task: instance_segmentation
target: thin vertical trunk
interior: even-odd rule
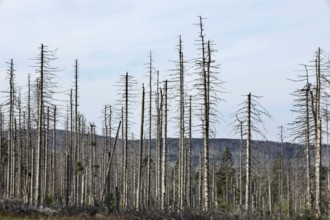
[[[157,86],[159,91],[157,97],[157,141],[156,145],[157,155],[156,164],[157,162],[156,171],[156,184],[155,195],[158,207],[159,206],[160,206],[162,196],[161,195],[161,176],[162,152],[162,116],[163,102],[163,98],[162,89]],[[159,81],[157,76],[157,84],[159,84]],[[158,71],[157,74],[159,76]]]
[[[167,85],[168,81],[166,79],[165,83],[164,94],[164,134],[162,150],[162,158],[161,185],[161,206],[162,210],[166,210],[166,184],[167,164],[167,110],[168,112],[167,99]]]
[[[56,144],[56,124],[57,120],[56,116],[56,105],[54,105],[53,110],[53,133],[52,150],[53,150],[52,155],[52,188],[52,192],[55,198],[58,192],[57,188],[58,189],[56,181],[57,174],[58,174],[56,166],[57,162],[56,163],[57,158],[56,153],[57,153]]]
[[[4,177],[2,179],[0,183],[1,185],[2,183],[3,188],[0,195],[5,198],[6,197],[5,192],[6,194],[6,180],[7,182],[6,175],[6,170],[5,157],[4,155],[5,151],[4,154],[1,148],[0,153],[0,163],[2,167],[0,175]],[[2,149],[3,143],[3,124],[4,118],[1,107],[0,108],[0,145]]]
[[[144,84],[142,87],[142,92],[141,111],[141,115],[140,134],[140,140],[139,153],[139,157],[138,162],[139,160],[138,171],[138,176],[136,192],[136,208],[138,212],[140,210],[141,200],[142,186],[141,188],[142,174],[142,161],[143,149],[144,127],[144,123],[145,97],[145,93]]]
[[[125,185],[124,178],[124,170],[125,166],[124,157],[125,154],[124,149],[125,130],[124,115],[124,108],[122,105],[121,114],[122,125],[121,134],[122,138],[121,143],[122,141],[121,145],[122,149],[121,150],[121,189],[120,194],[121,192],[121,198],[125,197],[124,196],[123,193]],[[124,206],[124,199],[121,199],[121,205]]]
[[[69,195],[71,190],[70,189],[70,145],[67,140],[68,135],[69,131],[69,109],[67,106],[67,110],[66,127],[66,135],[65,146],[66,144],[65,160],[66,168],[64,173],[65,175],[65,206],[68,207],[69,205]]]
[[[97,202],[96,197],[96,186],[97,182],[96,177],[97,179],[97,175],[96,168],[97,170],[96,157],[96,140],[95,125],[93,124],[91,124],[91,133],[92,151],[92,171],[92,195],[94,206]]]
[[[112,107],[110,104],[109,109],[108,125],[109,127],[109,147],[108,151],[111,152],[112,140]],[[109,184],[108,189],[109,187],[109,193],[114,185],[114,183],[113,179],[115,178],[111,178],[110,180],[109,178]],[[114,164],[113,170],[117,169],[116,168],[116,163],[115,161],[115,166]],[[115,155],[115,159],[116,161],[116,156]],[[111,173],[111,169],[109,172]],[[110,157],[110,154],[109,155]]]
[[[70,195],[70,199],[69,203],[75,204],[75,180],[73,175],[73,171],[75,164],[74,157],[75,157],[74,153],[74,149],[73,130],[73,116],[74,112],[73,111],[73,89],[71,89],[70,92],[70,135],[69,154],[70,158],[69,163],[69,179],[70,189],[69,193]]]
[[[305,147],[306,166],[306,170],[307,190],[307,201],[306,205],[309,210],[312,206],[311,188],[310,171],[310,128],[310,122],[309,113],[310,115],[309,104],[310,100],[309,99],[310,90],[310,86],[311,85],[307,84],[305,99],[306,99],[306,120],[305,139],[306,140]]]
[[[123,200],[125,209],[127,208],[128,190],[128,184],[127,182],[128,178],[127,167],[128,169],[127,159],[128,141],[128,73],[126,73],[125,80],[125,131],[124,136],[125,134],[124,141],[124,178],[123,182],[124,182],[123,196]]]
[[[107,184],[108,184],[107,182],[109,179],[110,172],[112,163],[113,155],[114,157],[117,142],[120,130],[121,125],[121,121],[119,121],[119,123],[116,134],[115,140],[113,145],[112,150],[110,154],[109,163],[108,161],[106,172],[105,182],[103,186],[103,191],[101,195],[101,201],[104,201],[104,197],[106,189]]]
[[[108,140],[109,142],[109,138],[108,136],[109,132],[108,128],[107,111],[107,105],[105,105],[104,108],[104,142],[103,157],[104,161],[103,172],[102,177],[105,178],[106,176],[106,165],[108,164],[110,157],[110,152],[111,150],[108,145],[109,145]],[[108,184],[104,187],[106,187],[106,193],[109,193],[110,191],[110,181],[106,180]],[[105,181],[104,179],[103,181]]]
[[[268,176],[268,210],[270,214],[271,216],[272,214],[272,187],[271,178],[269,174]]]
[[[38,96],[39,100],[38,105],[38,115],[37,136],[37,141],[36,156],[35,161],[36,159],[36,170],[35,168],[36,173],[35,177],[34,200],[34,205],[41,205],[43,200],[41,197],[41,173],[42,169],[41,164],[41,152],[43,140],[42,141],[43,131],[43,123],[44,101],[44,47],[42,43],[41,47],[40,68],[40,74],[38,86]]]
[[[160,186],[159,188],[160,182],[159,183],[160,170],[160,153],[161,155],[160,148],[161,139],[160,124],[160,115],[161,97],[162,95],[160,91],[161,90],[159,87],[159,73],[157,70],[157,76],[156,101],[155,106],[156,104],[156,154],[155,163],[156,167],[155,188],[155,199],[158,206],[158,202],[159,196],[158,197]]]
[[[75,116],[74,124],[75,128],[74,129],[75,134],[74,139],[74,160],[76,164],[78,161],[79,152],[78,145],[78,134],[79,136],[78,127],[78,122],[79,118],[78,113],[78,68],[79,66],[77,58],[75,61],[75,96],[74,101],[75,99],[74,108],[74,118]],[[75,185],[75,190],[74,190],[76,195],[75,198],[75,203],[79,202],[78,201],[78,175],[75,175],[74,179]],[[79,182],[81,182],[80,180]]]
[[[199,202],[199,206],[200,210],[203,210],[203,153],[201,149],[200,156],[200,166],[199,171],[200,169],[199,176],[199,180],[198,184],[199,190],[198,189],[199,193],[198,198]]]
[[[173,199],[173,203],[175,207],[177,200],[177,190],[176,185],[177,187],[176,180],[176,167],[173,167],[172,169],[173,185],[172,184],[173,191],[172,189],[173,193],[172,192]],[[172,208],[172,212],[173,211],[176,209]]]
[[[242,168],[243,148],[243,121],[239,120],[238,116],[237,119],[237,120],[240,124],[240,143],[239,164],[239,203],[240,209],[243,205],[243,190],[242,173],[243,169]]]
[[[8,148],[7,153],[8,157],[7,164],[7,182],[6,186],[7,198],[13,197],[12,192],[12,188],[13,190],[12,184],[14,184],[13,177],[14,173],[13,172],[13,163],[14,159],[13,152],[14,151],[13,147],[13,131],[12,126],[13,128],[14,108],[14,67],[13,60],[12,58],[10,62],[9,75],[10,86],[9,91],[9,116],[8,133],[7,131],[8,138],[7,136],[8,144]]]
[[[45,140],[44,149],[45,147],[44,154],[44,177],[43,182],[44,180],[43,188],[44,186],[44,197],[47,196],[48,196],[49,192],[49,155],[49,134],[49,114],[50,116],[49,106],[47,106],[46,125],[45,136]]]
[[[203,83],[202,85],[203,93],[202,91],[203,97],[203,118],[202,116],[203,124],[203,210],[206,211],[209,209],[209,175],[208,177],[209,171],[209,105],[210,107],[209,98],[209,82],[210,68],[209,70],[210,63],[209,61],[211,55],[209,45],[206,49],[204,37],[205,37],[203,28],[202,17],[200,17],[200,24],[199,22],[200,30],[200,35],[202,56],[201,60],[202,76]],[[206,59],[208,54],[209,60]]]
[[[290,184],[291,184],[290,182],[290,178],[289,167],[287,170],[287,202],[288,206],[287,211],[288,209],[287,213],[288,211],[288,218],[290,219],[291,206],[291,202],[290,191],[291,190],[290,187],[291,189]]]
[[[251,149],[251,93],[249,93],[248,96],[248,100],[247,119],[247,131],[246,150],[246,182],[245,201],[245,207],[247,211],[250,211],[251,205],[250,185],[251,179],[250,181],[251,175],[251,151],[250,153]]]
[[[17,197],[21,199],[22,197],[22,189],[24,185],[25,179],[25,178],[23,175],[24,172],[23,172],[26,168],[24,158],[26,155],[23,148],[23,143],[22,124],[22,114],[21,109],[22,111],[21,104],[21,92],[19,92],[18,103],[18,107],[17,105],[18,111],[18,149],[17,157],[18,155],[17,162],[18,175],[17,186]]]
[[[33,160],[34,162],[34,146],[32,146],[31,139],[31,91],[30,74],[28,77],[28,92],[27,115],[27,129],[26,142],[29,154],[28,162],[29,166],[28,172],[29,171],[30,172],[29,175],[29,192],[28,205],[33,204],[33,199],[34,175],[35,172],[34,167],[35,169],[34,165]]]
[[[12,130],[13,136],[12,145],[12,158],[13,156],[12,165],[12,188],[11,186],[12,192],[11,191],[13,199],[14,198],[17,196],[17,188],[18,176],[17,177],[18,166],[17,161],[18,163],[18,158],[17,154],[18,150],[17,137],[16,133],[17,129],[16,117],[14,115],[13,122],[13,126]]]
[[[147,205],[148,209],[150,207],[150,203],[151,193],[150,195],[151,189],[151,149],[152,131],[152,54],[150,50],[150,57],[149,55],[150,60],[149,65],[149,137],[148,146],[147,159],[148,157],[147,166],[147,190],[146,195],[147,201]]]
[[[212,163],[212,184],[211,201],[212,205],[214,202],[214,204],[216,203],[215,198],[215,193],[216,195],[215,188],[216,184],[215,177],[215,163],[214,156],[213,154]],[[227,197],[226,195],[227,205],[228,203],[228,197],[229,193],[227,188],[226,191],[227,189]],[[226,186],[228,189],[227,184],[228,186],[227,181],[227,179],[226,182]]]
[[[316,63],[316,75],[317,79],[316,90],[316,123],[317,121],[316,128],[316,132],[315,155],[315,172],[316,184],[315,207],[319,217],[321,216],[321,169],[322,163],[321,158],[321,142],[322,138],[321,136],[322,132],[321,123],[321,109],[320,105],[321,97],[321,80],[320,59],[320,48],[318,48]]]
[[[188,202],[189,207],[192,208],[192,97],[190,94],[189,101],[189,135],[188,154],[188,165],[187,163],[188,169],[188,174],[187,172],[188,177],[187,178],[188,182],[187,186],[188,186],[187,192]]]
[[[180,69],[179,67],[180,87],[179,85],[180,91],[180,98],[179,102],[180,108],[179,124],[180,128],[179,151],[179,157],[180,155],[179,164],[179,168],[180,172],[179,177],[179,205],[180,209],[184,209],[184,195],[185,195],[184,191],[185,191],[184,185],[185,171],[184,173],[185,168],[184,164],[185,144],[185,138],[184,140],[185,132],[185,124],[184,117],[185,111],[184,107],[185,102],[184,97],[184,68],[182,46],[181,36],[180,35],[179,44],[179,63]]]
[[[284,179],[283,174],[283,126],[280,126],[280,137],[281,143],[280,160],[280,164],[279,181],[279,185],[280,201],[280,212],[282,215],[283,209],[283,179]]]

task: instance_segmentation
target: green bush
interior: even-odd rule
[[[115,207],[115,198],[113,194],[111,193],[107,193],[105,196],[104,203],[105,207],[109,209],[109,210],[113,210]]]
[[[82,162],[78,161],[76,164],[75,169],[75,174],[77,175],[81,175],[79,174],[83,173],[84,169]]]
[[[302,210],[301,211],[301,217],[300,215],[299,219],[306,220],[314,220],[315,218],[315,220],[318,218],[314,215],[316,214],[312,211],[314,210],[308,209],[304,209]]]
[[[47,194],[45,197],[45,198],[44,202],[47,207],[51,206],[53,204],[54,200],[52,195],[51,194]]]

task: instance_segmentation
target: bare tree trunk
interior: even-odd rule
[[[203,97],[203,118],[202,116],[203,124],[203,211],[207,211],[209,208],[209,175],[208,177],[209,171],[209,103],[209,76],[210,72],[209,71],[209,67],[210,63],[206,59],[207,54],[210,60],[211,53],[210,52],[209,43],[207,50],[204,38],[205,37],[203,28],[202,17],[200,17],[200,24],[199,22],[200,30],[201,50],[202,58],[201,62],[202,74],[202,78],[203,82],[202,85],[203,93],[202,91]]]
[[[77,58],[75,61],[75,77],[74,75],[75,81],[75,96],[74,101],[75,99],[74,110],[74,118],[75,116],[74,124],[75,128],[74,130],[75,134],[74,139],[74,157],[75,165],[78,161],[79,152],[78,145],[78,134],[79,136],[78,127],[78,122],[79,118],[78,113],[78,68],[79,66]],[[78,197],[78,175],[75,175],[74,180],[75,195],[74,200],[75,198],[75,204],[77,204],[79,202]]]
[[[6,180],[7,182],[6,175],[6,171],[7,165],[5,164],[4,155],[5,152],[2,151],[2,149],[0,151],[0,162],[2,169],[0,171],[1,171],[0,175],[3,176],[3,177],[0,183],[3,187],[3,188],[0,195],[5,198],[6,196]],[[1,149],[3,145],[3,126],[4,116],[1,107],[0,108],[0,143]]]
[[[26,169],[26,165],[24,159],[24,158],[26,155],[23,148],[23,143],[22,124],[22,115],[21,96],[21,91],[19,91],[19,95],[17,100],[18,116],[18,149],[17,157],[18,155],[17,161],[17,165],[18,173],[17,178],[18,176],[17,185],[17,193],[16,193],[18,198],[22,199],[22,189],[24,185],[25,179],[24,173],[24,169]]]
[[[201,149],[200,156],[200,166],[199,171],[200,169],[199,176],[199,180],[198,184],[199,190],[198,189],[199,193],[199,197],[198,198],[199,202],[199,206],[200,210],[203,210],[203,153]]]
[[[251,93],[249,93],[248,96],[248,102],[247,121],[247,131],[246,150],[246,183],[245,202],[245,207],[247,211],[250,211],[251,207],[250,185],[251,179],[251,152],[250,154],[251,148]]]
[[[119,123],[118,128],[117,130],[115,139],[113,147],[111,152],[109,161],[107,167],[106,171],[106,175],[105,182],[103,186],[103,191],[101,195],[101,201],[104,201],[104,197],[106,189],[107,183],[108,185],[107,181],[109,180],[110,169],[111,171],[112,160],[115,153],[115,149],[117,142],[120,130],[121,122],[120,120]]]
[[[280,212],[282,215],[283,211],[283,192],[283,178],[284,180],[283,173],[283,126],[280,126],[280,138],[281,142],[280,157],[280,164],[279,181],[279,186],[280,202],[279,200]]]
[[[126,73],[125,82],[125,131],[124,136],[125,134],[124,141],[124,171],[123,176],[124,174],[124,181],[123,179],[124,184],[123,195],[123,201],[125,209],[127,208],[128,200],[127,202],[128,194],[128,178],[127,167],[128,169],[127,160],[128,141],[128,73]]]
[[[95,125],[93,124],[91,124],[91,134],[92,152],[91,164],[92,166],[92,188],[91,193],[92,191],[92,198],[93,204],[94,206],[97,202],[96,197],[96,186],[97,182],[96,177],[97,179],[97,175],[96,168],[97,170],[96,157],[96,142]]]
[[[152,71],[152,54],[150,50],[150,57],[149,55],[150,60],[149,65],[149,137],[148,146],[147,159],[148,157],[147,166],[147,190],[146,194],[147,204],[148,209],[150,207],[150,203],[151,193],[150,195],[151,189],[151,149],[152,131]]]
[[[13,198],[14,198],[18,195],[16,193],[17,191],[17,179],[19,182],[17,174],[18,169],[17,166],[18,166],[17,162],[18,158],[17,156],[18,148],[16,131],[17,131],[16,117],[14,115],[13,119],[12,132],[13,136],[12,145],[12,158],[13,156],[12,163],[12,185],[11,189],[12,191],[11,193]]]
[[[124,108],[122,105],[121,114],[122,125],[121,134],[122,138],[121,143],[122,141],[121,145],[122,149],[121,150],[121,182],[121,190],[120,188],[121,198],[125,197],[124,196],[123,193],[125,185],[124,178],[124,168],[125,170],[124,155],[125,155],[124,148],[125,130],[125,125],[124,127],[125,122],[124,115]],[[125,200],[121,199],[121,205],[124,206],[124,201]]]
[[[179,89],[180,87],[180,96],[179,105],[180,110],[179,123],[180,129],[179,150],[179,169],[180,173],[179,178],[179,208],[182,209],[184,208],[184,199],[185,192],[184,194],[185,189],[184,187],[185,171],[184,173],[185,168],[184,164],[185,144],[185,122],[184,117],[185,111],[184,106],[185,108],[184,91],[184,66],[183,59],[182,44],[181,37],[180,35],[179,44],[179,67],[180,65],[179,71],[180,77],[179,75],[180,84]]]
[[[41,162],[41,152],[43,140],[42,141],[43,133],[43,123],[44,101],[44,46],[42,43],[41,47],[40,68],[40,74],[38,86],[38,95],[39,99],[38,108],[38,117],[37,138],[36,159],[36,164],[35,187],[34,192],[35,190],[34,201],[34,205],[41,205],[43,200],[41,197],[41,169],[42,171]]]
[[[108,123],[107,116],[108,118],[107,111],[107,105],[105,105],[104,108],[104,133],[103,137],[104,141],[103,155],[103,165],[104,163],[102,170],[102,178],[103,178],[102,182],[107,181],[108,184],[104,187],[106,187],[106,193],[109,193],[110,191],[110,181],[103,179],[107,176],[106,171],[107,167],[106,166],[108,163],[109,162],[111,149],[109,149],[109,140],[108,133],[109,135]]]
[[[28,203],[29,205],[33,204],[33,199],[34,175],[35,171],[34,162],[34,146],[32,146],[31,139],[31,91],[30,74],[28,77],[28,92],[27,115],[27,129],[26,142],[29,153],[29,160],[28,158],[29,169],[28,169],[30,173],[29,174],[29,194]]]
[[[162,114],[163,96],[162,91],[159,87],[159,72],[157,72],[157,97],[156,104],[157,112],[157,116],[156,133],[157,131],[156,138],[156,162],[155,160],[156,166],[156,180],[155,195],[155,199],[158,206],[159,206],[161,197],[160,192],[161,194],[161,147],[162,141],[161,143],[162,137],[162,122],[161,124],[162,118]]]
[[[75,205],[75,180],[73,174],[74,167],[75,165],[74,156],[73,129],[73,116],[73,89],[71,89],[70,92],[70,134],[69,153],[69,159],[70,157],[69,164],[69,170],[68,168],[69,174],[69,183],[70,187],[69,194],[69,203]]]
[[[141,116],[140,135],[140,140],[139,153],[139,157],[138,162],[139,160],[138,171],[138,176],[136,192],[136,208],[138,212],[140,210],[141,200],[142,186],[141,188],[142,174],[142,164],[143,148],[144,130],[144,119],[145,101],[145,93],[144,84],[142,87],[142,92],[141,111]]]
[[[167,113],[168,109],[167,102],[167,89],[168,89],[167,85],[168,81],[166,79],[165,83],[164,94],[164,134],[162,150],[162,160],[161,183],[161,209],[165,211],[167,209],[166,202],[166,184],[167,164]]]
[[[188,165],[188,171],[187,175],[188,175],[187,179],[188,181],[187,186],[188,186],[187,190],[188,204],[191,209],[192,207],[192,96],[190,96],[189,99],[189,135],[188,154],[188,162],[187,167]]]
[[[43,197],[48,196],[49,192],[49,155],[49,134],[49,116],[50,112],[49,110],[49,106],[47,106],[46,124],[45,135],[45,140],[44,149],[45,147],[44,154],[44,175],[43,182],[44,180],[43,187]]]
[[[112,140],[112,107],[110,104],[109,109],[109,117],[108,121],[109,129],[109,152],[111,152]],[[109,193],[111,190],[114,191],[114,187],[112,186],[116,185],[114,183],[114,179],[116,178],[113,178],[109,179]],[[114,172],[116,168],[116,162],[115,163],[115,164],[113,168],[112,169],[113,171],[110,170],[110,174],[111,172],[116,173]],[[115,155],[115,160],[116,160],[116,156]]]
[[[289,168],[287,170],[287,194],[288,210],[288,217],[290,220],[291,205],[291,201],[290,192],[291,190],[290,187],[291,189],[290,184],[291,184],[290,181],[290,177]],[[289,166],[289,164],[287,165]]]
[[[8,133],[7,131],[8,138],[7,136],[8,144],[8,149],[7,153],[8,157],[7,164],[7,182],[6,186],[7,198],[9,198],[13,196],[13,191],[14,187],[11,185],[15,184],[13,176],[14,176],[13,167],[14,162],[14,158],[13,151],[14,153],[13,136],[13,128],[14,108],[14,67],[13,60],[12,58],[10,62],[9,73],[9,79],[10,83],[9,92],[9,116]]]
[[[52,192],[54,196],[54,199],[58,194],[58,188],[56,182],[56,178],[58,173],[56,167],[57,162],[57,158],[56,153],[57,155],[56,142],[56,125],[57,121],[56,114],[57,114],[56,109],[56,105],[54,105],[53,110],[53,134],[52,151],[53,149],[52,156]]]
[[[65,160],[66,168],[64,174],[65,172],[65,206],[67,207],[69,206],[70,198],[70,177],[70,143],[66,140],[65,144],[66,146],[65,156]],[[66,128],[66,138],[67,140],[67,138],[69,131],[69,107],[67,110]]]
[[[307,201],[306,205],[309,210],[312,206],[311,188],[310,171],[310,120],[309,115],[310,117],[310,112],[309,108],[310,102],[309,96],[310,92],[310,87],[309,82],[307,82],[306,95],[305,94],[306,108],[306,120],[305,139],[306,140],[305,147],[306,166],[306,170],[307,190]]]
[[[239,205],[241,209],[243,205],[243,190],[242,173],[242,166],[243,148],[243,121],[239,120],[240,119],[236,116],[237,119],[240,124],[240,143],[239,166]]]
[[[315,176],[316,180],[315,207],[319,218],[321,215],[321,168],[322,164],[321,157],[321,142],[322,138],[321,136],[322,132],[321,123],[321,109],[320,105],[321,95],[321,80],[320,59],[320,48],[318,48],[316,63],[316,95],[316,121],[315,148]]]

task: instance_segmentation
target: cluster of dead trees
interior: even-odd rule
[[[39,54],[35,59],[36,79],[28,78],[28,85],[23,97],[21,88],[16,85],[14,60],[9,60],[7,74],[8,88],[3,91],[4,96],[0,111],[0,194],[6,199],[19,199],[32,206],[48,205],[59,206],[105,206],[110,209],[162,210],[163,212],[191,210],[208,212],[211,208],[225,207],[230,209],[272,215],[276,213],[289,217],[303,210],[309,210],[321,217],[329,209],[326,204],[330,183],[329,166],[322,166],[322,141],[328,140],[328,117],[327,90],[329,67],[329,61],[324,58],[320,49],[316,52],[315,61],[310,65],[305,65],[305,72],[300,80],[305,83],[302,89],[297,90],[294,94],[296,98],[293,112],[297,113],[297,119],[290,125],[292,137],[304,146],[303,158],[299,149],[290,157],[284,155],[283,126],[280,130],[281,135],[280,149],[276,149],[276,157],[266,141],[262,151],[254,149],[252,138],[253,133],[263,134],[260,128],[263,116],[270,117],[269,113],[259,104],[257,95],[248,94],[238,111],[233,114],[235,131],[240,134],[239,154],[235,160],[227,148],[221,159],[211,153],[210,141],[217,125],[221,85],[218,70],[219,66],[213,58],[214,51],[212,42],[206,39],[202,16],[198,22],[198,57],[191,60],[185,59],[182,38],[179,38],[177,62],[168,79],[160,80],[159,72],[154,69],[152,52],[148,64],[148,83],[139,90],[135,79],[127,73],[121,76],[118,85],[118,101],[113,105],[104,105],[102,133],[98,135],[96,125],[89,122],[79,110],[79,62],[75,59],[74,68],[74,86],[69,91],[69,100],[65,106],[54,98],[56,91],[55,77],[59,69],[52,66],[52,62],[56,59],[55,52],[43,45],[39,48]],[[168,121],[175,121],[178,137],[178,145],[169,147],[168,139]],[[134,136],[132,127],[138,114],[140,128],[137,142]],[[193,142],[193,134],[202,134],[202,147],[197,149]],[[170,162],[170,155],[176,155],[176,163]],[[190,87],[187,78],[194,79],[194,85]],[[60,131],[57,127],[64,122],[64,129]]]

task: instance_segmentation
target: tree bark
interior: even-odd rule
[[[315,63],[316,67],[316,107],[316,122],[315,129],[316,127],[315,142],[315,170],[316,186],[315,191],[316,189],[315,196],[315,207],[319,218],[321,215],[321,168],[322,164],[321,159],[321,142],[322,138],[321,136],[322,132],[321,123],[321,109],[320,105],[321,99],[321,80],[320,59],[320,48],[318,48],[317,54],[317,58]]]
[[[144,119],[145,101],[145,93],[144,84],[142,87],[142,92],[141,111],[141,115],[140,134],[140,140],[139,153],[139,157],[138,162],[139,160],[138,167],[138,177],[136,191],[136,208],[138,212],[140,209],[141,202],[142,184],[141,185],[142,177],[142,166],[143,148],[144,130]]]
[[[167,91],[168,87],[167,86],[168,82],[166,79],[165,83],[164,94],[164,134],[162,150],[162,158],[161,185],[161,209],[165,211],[166,211],[167,207],[166,206],[166,184],[167,164],[167,113],[168,109],[167,102]]]
[[[251,172],[251,128],[251,93],[249,93],[248,96],[247,123],[247,131],[246,150],[246,183],[245,202],[245,207],[248,212],[251,210],[251,197],[250,192]]]
[[[41,47],[40,64],[40,74],[38,86],[38,95],[39,99],[38,106],[38,118],[37,137],[36,158],[36,169],[34,193],[34,205],[41,205],[43,200],[41,197],[41,169],[42,171],[41,162],[41,152],[43,140],[42,141],[43,133],[43,123],[44,101],[44,46],[42,43]]]

